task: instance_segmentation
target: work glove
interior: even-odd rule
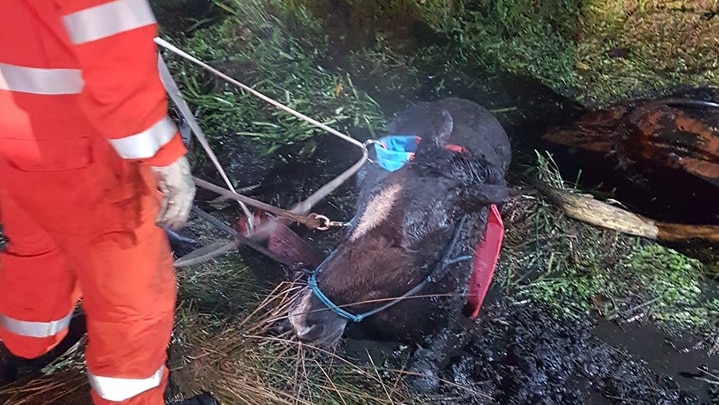
[[[158,182],[158,187],[163,195],[161,206],[156,221],[159,226],[177,229],[181,227],[187,221],[192,206],[195,193],[195,187],[189,163],[185,156],[184,155],[166,167],[151,166],[152,171],[156,177]]]

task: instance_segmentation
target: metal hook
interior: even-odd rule
[[[381,141],[373,139],[368,139],[362,143],[363,146],[366,150],[369,145],[374,144],[384,145]],[[376,163],[376,161],[372,159],[368,156],[367,159],[368,162],[372,163]]]
[[[339,221],[332,221],[326,216],[318,214],[313,213],[308,216],[318,221],[319,225],[315,229],[323,231],[329,230],[332,227],[343,227],[348,226],[348,223]]]

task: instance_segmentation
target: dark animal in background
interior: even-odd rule
[[[385,304],[387,299],[399,297],[417,285],[437,267],[446,246],[455,235],[460,239],[452,253],[453,257],[470,254],[485,231],[490,204],[499,204],[507,198],[507,190],[504,177],[511,160],[510,143],[501,125],[489,111],[470,101],[454,98],[432,102],[422,102],[407,109],[392,120],[387,129],[390,134],[414,135],[422,138],[413,159],[396,171],[387,171],[371,161],[357,174],[359,192],[356,213],[339,245],[315,271],[317,287],[332,303],[353,314],[360,314]],[[428,283],[417,293],[359,322],[358,327],[371,339],[420,343],[425,349],[422,356],[415,356],[413,369],[432,377],[446,349],[446,334],[461,316],[471,270],[471,261],[451,263],[441,278]],[[341,337],[349,320],[331,309],[309,288],[305,288],[290,310],[290,321],[300,340],[320,345],[331,345]],[[456,227],[462,216],[467,220],[458,232]],[[447,145],[460,145],[463,151],[450,150]]]

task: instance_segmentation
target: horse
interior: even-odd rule
[[[510,141],[502,126],[491,112],[471,101],[452,97],[430,102],[419,102],[396,115],[387,125],[387,132],[403,142],[413,144],[400,164],[382,164],[380,152],[387,153],[386,145],[375,142],[368,161],[355,176],[358,193],[355,214],[336,248],[311,272],[307,284],[290,306],[289,321],[297,337],[307,343],[326,347],[335,344],[342,336],[349,322],[355,323],[371,339],[416,343],[424,341],[425,354],[415,359],[413,368],[427,375],[430,387],[436,385],[432,378],[448,344],[446,333],[464,313],[468,283],[472,271],[471,260],[474,248],[484,235],[491,204],[500,205],[510,196],[505,177],[511,161]]]

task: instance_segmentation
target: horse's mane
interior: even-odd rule
[[[410,165],[419,175],[443,177],[454,179],[460,184],[466,185],[481,184],[504,185],[505,183],[500,165],[489,161],[484,154],[475,151],[467,147],[461,152],[455,152],[433,142],[427,142],[419,147],[414,158]]]

